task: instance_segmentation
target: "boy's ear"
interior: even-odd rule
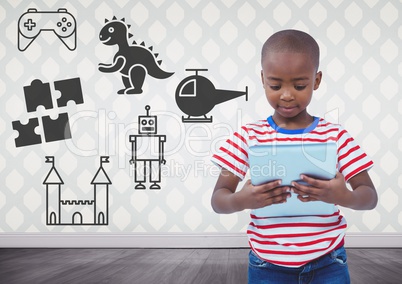
[[[320,71],[318,72],[317,73],[315,79],[314,86],[314,90],[317,90],[318,89],[321,82],[322,76],[322,72]]]
[[[264,88],[265,88],[264,79],[263,69],[262,71],[261,69],[261,80],[263,87]]]

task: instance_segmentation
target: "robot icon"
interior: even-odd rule
[[[164,143],[166,140],[166,135],[157,135],[157,117],[149,115],[150,106],[148,104],[145,108],[147,114],[138,116],[138,134],[134,135],[129,135],[129,141],[132,145],[132,157],[129,162],[133,165],[134,177],[134,181],[136,184],[135,189],[142,190],[140,189],[146,189],[147,176],[150,184],[150,189],[157,190],[161,188],[159,184],[161,181],[161,165],[167,164],[164,158]]]

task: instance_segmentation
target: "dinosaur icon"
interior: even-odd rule
[[[163,61],[157,60],[158,54],[153,54],[153,47],[151,46],[147,48],[144,42],[138,44],[134,41],[130,45],[129,40],[133,35],[129,33],[130,25],[125,24],[125,19],[118,20],[114,17],[110,21],[105,19],[105,26],[101,29],[99,37],[101,42],[106,45],[118,45],[118,50],[111,64],[99,63],[99,71],[107,73],[110,73],[119,71],[122,76],[122,80],[125,87],[117,92],[119,94],[140,94],[143,92],[142,87],[147,74],[157,79],[164,79],[169,77],[174,74],[161,69],[160,65]]]

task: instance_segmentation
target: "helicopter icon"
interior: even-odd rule
[[[218,104],[244,95],[248,101],[248,87],[246,86],[244,91],[236,91],[216,89],[210,80],[203,76],[199,75],[199,72],[204,71],[208,71],[208,69],[185,69],[185,71],[195,72],[195,75],[191,75],[180,82],[176,89],[175,98],[176,98],[176,102],[181,111],[188,115],[187,117],[182,116],[182,123],[200,123],[204,122],[208,123],[212,123],[212,116],[208,117],[205,115],[209,112]]]

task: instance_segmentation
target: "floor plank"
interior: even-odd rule
[[[10,284],[27,283],[31,284],[42,283],[72,284],[79,283],[128,283],[133,284],[137,283],[146,284],[150,283],[199,284],[237,284],[247,283],[248,249],[106,249],[30,249],[26,248],[20,249],[2,248],[0,252],[0,282]],[[373,283],[390,284],[402,284],[402,249],[361,249],[347,248],[349,268],[353,284],[369,284]]]
[[[402,249],[394,249],[347,249],[349,268],[351,277],[355,283],[385,283],[394,284],[402,283]]]
[[[218,283],[226,283],[227,276],[228,272],[228,268],[229,250],[227,249],[216,249],[211,251],[211,252],[208,256],[198,272],[191,283],[209,283],[213,284]]]
[[[196,283],[195,280],[202,267],[211,253],[212,249],[200,249],[195,250],[172,271],[165,279],[164,283],[175,283],[179,284],[183,283]],[[203,282],[198,282],[201,283]]]

